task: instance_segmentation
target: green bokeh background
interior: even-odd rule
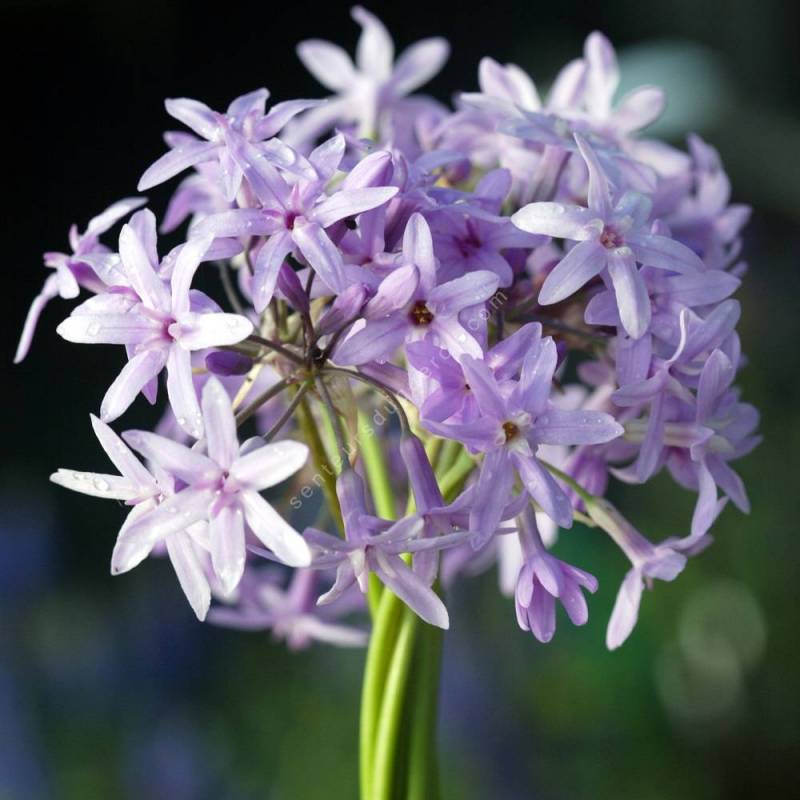
[[[56,466],[104,467],[86,419],[118,365],[114,353],[67,346],[52,333],[65,306],[49,308],[28,362],[12,370],[10,360],[27,304],[41,282],[40,251],[63,246],[67,227],[133,190],[138,174],[160,153],[159,132],[167,124],[159,100],[180,94],[207,99],[213,107],[264,82],[278,98],[319,94],[292,54],[295,41],[317,35],[354,46],[356,31],[343,6],[237,4],[207,12],[192,3],[125,2],[116,3],[4,2],[0,21],[6,113],[5,274],[3,329],[3,448],[0,460],[0,800],[127,798],[326,800],[355,798],[357,715],[363,653],[324,648],[291,654],[264,635],[245,635],[197,624],[166,564],[152,563],[113,581],[106,569],[120,509],[58,490],[46,478]],[[741,335],[750,363],[740,376],[744,397],[762,409],[764,444],[739,465],[754,507],[749,517],[727,508],[714,530],[716,543],[672,584],[660,584],[645,596],[638,629],[620,651],[604,648],[605,627],[626,563],[602,534],[579,527],[561,537],[556,551],[601,579],[586,628],[561,627],[547,647],[518,631],[511,602],[498,596],[494,572],[459,584],[449,597],[453,627],[446,640],[440,734],[445,798],[610,798],[712,800],[794,796],[797,790],[800,642],[798,638],[798,316],[800,236],[800,73],[798,5],[781,2],[682,0],[651,5],[625,0],[596,7],[576,3],[408,4],[369,5],[385,18],[401,46],[431,33],[452,39],[454,58],[431,88],[441,97],[474,87],[477,62],[484,54],[520,64],[545,85],[560,64],[578,54],[586,33],[600,27],[618,44],[626,87],[649,81],[667,86],[671,105],[653,133],[679,142],[685,130],[696,130],[718,146],[732,178],[735,200],[755,206],[744,252],[751,266],[743,286]],[[614,498],[654,540],[685,531],[693,499],[662,476],[646,487],[615,489]],[[154,206],[162,209],[169,189],[153,192]],[[136,410],[130,424],[149,421],[145,411]]]

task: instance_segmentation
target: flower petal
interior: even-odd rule
[[[263,445],[234,461],[229,472],[238,482],[249,489],[262,490],[282,482],[302,468],[308,459],[309,448],[303,443],[288,440]]]
[[[240,494],[247,522],[253,532],[266,547],[270,548],[281,561],[289,566],[304,567],[311,563],[311,552],[303,537],[273,509],[261,495],[253,491],[245,491]]]
[[[133,402],[139,392],[147,385],[149,381],[160,373],[167,361],[167,350],[163,348],[142,351],[130,359],[106,392],[101,404],[100,417],[105,422],[111,422],[123,414]]]
[[[179,583],[198,619],[204,621],[209,610],[211,595],[208,579],[201,565],[197,547],[189,535],[182,531],[167,537],[165,543],[168,555],[178,578]]]
[[[246,554],[243,512],[236,503],[224,506],[211,516],[209,522],[212,566],[220,582],[223,593],[230,596],[241,580],[245,568]]]
[[[575,245],[556,266],[544,281],[537,301],[542,305],[549,305],[562,301],[577,291],[593,278],[600,274],[606,266],[608,251],[596,241],[583,241]]]

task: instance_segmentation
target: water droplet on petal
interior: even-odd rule
[[[91,322],[87,328],[87,332],[89,336],[97,336],[100,331],[100,324],[97,322]]]
[[[96,478],[93,482],[94,486],[97,491],[105,492],[110,489],[110,484],[105,480],[100,478]]]

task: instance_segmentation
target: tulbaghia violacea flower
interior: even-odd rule
[[[174,492],[174,479],[168,474],[156,468],[151,472],[141,464],[124,442],[103,422],[92,414],[91,420],[94,431],[102,447],[121,475],[81,472],[69,469],[60,469],[49,478],[63,487],[89,495],[121,501],[132,507],[118,535],[118,542],[133,524]],[[200,524],[193,524],[172,532],[163,538],[163,545],[175,571],[181,587],[199,620],[205,619],[211,601],[211,591],[206,571],[208,556],[202,544],[206,538]],[[112,563],[112,574],[119,572]]]
[[[101,405],[101,418],[108,422],[117,418],[130,406],[137,394],[150,384],[153,396],[156,389],[151,383],[166,365],[167,371],[167,392],[178,422],[185,431],[196,438],[203,435],[202,417],[192,382],[191,351],[234,344],[249,336],[253,329],[252,322],[240,315],[219,312],[208,298],[199,296],[193,310],[190,288],[195,272],[211,246],[212,239],[208,237],[191,240],[182,247],[175,261],[170,282],[161,277],[155,249],[156,233],[155,219],[150,212],[144,211],[122,229],[119,242],[119,259],[128,285],[121,291],[110,291],[84,302],[57,328],[59,335],[72,342],[94,344],[101,343],[126,345],[129,361],[107,391]]]
[[[260,142],[275,137],[291,118],[303,111],[317,105],[319,101],[307,100],[295,100],[277,104],[265,115],[265,107],[269,94],[268,89],[262,88],[232,100],[225,114],[214,111],[200,101],[184,98],[165,100],[166,111],[173,117],[183,123],[202,138],[186,135],[175,142],[173,147],[145,171],[138,184],[138,190],[143,191],[166,181],[188,168],[212,160],[218,161],[225,198],[232,202],[242,181],[242,171],[230,152],[230,143],[238,138],[248,141]],[[292,151],[277,140],[273,140],[270,146],[261,146],[260,154],[285,167],[292,167],[296,159]]]
[[[664,109],[664,92],[646,85],[617,100],[620,74],[614,47],[599,31],[588,36],[582,53],[559,72],[546,98],[519,66],[481,59],[476,90],[457,93],[454,108],[412,93],[438,71],[449,51],[445,41],[431,38],[411,46],[394,63],[392,39],[378,18],[358,6],[351,13],[362,29],[354,61],[337,45],[308,39],[297,48],[302,62],[335,94],[326,101],[287,100],[266,111],[266,89],[240,96],[221,114],[192,99],[167,100],[167,111],[193,131],[164,134],[169,151],[142,175],[141,189],[187,171],[169,203],[161,230],[185,233],[183,242],[159,260],[154,215],[139,210],[121,230],[118,254],[106,250],[97,237],[142,202],[125,199],[70,235],[73,255],[48,253],[44,260],[54,271],[30,309],[16,357],[24,358],[41,309],[50,297],[94,293],[57,330],[69,341],[123,344],[129,360],[101,403],[105,422],[123,414],[140,391],[153,403],[164,366],[169,404],[154,432],[128,431],[122,438],[146,459],[146,468],[105,423],[93,418],[94,429],[121,475],[57,471],[53,481],[88,494],[115,498],[131,507],[112,553],[112,572],[125,572],[150,555],[169,557],[196,615],[239,629],[268,630],[295,649],[319,640],[346,646],[365,644],[367,633],[348,619],[368,611],[372,619],[362,715],[362,796],[388,796],[400,770],[436,796],[426,739],[433,719],[425,698],[435,697],[440,635],[423,625],[450,626],[442,592],[497,564],[503,594],[514,595],[518,625],[543,643],[554,637],[558,602],[576,626],[586,623],[596,578],[547,552],[561,528],[588,517],[619,546],[630,563],[609,622],[606,645],[619,648],[637,622],[642,592],[656,580],[672,581],[710,540],[710,529],[727,503],[748,510],[747,490],[731,463],[757,445],[758,412],[741,399],[735,376],[746,363],[739,337],[742,231],[750,209],[735,202],[717,151],[694,135],[686,152],[640,134]],[[697,496],[689,534],[653,544],[605,499],[615,480],[643,484],[660,471]],[[321,528],[338,525],[342,537],[309,526],[302,536],[259,493],[297,473],[311,455],[309,481],[283,502]],[[212,262],[220,302],[191,287],[202,262]]]
[[[572,295],[601,273],[607,276],[615,292],[621,323],[626,332],[635,339],[647,333],[651,318],[651,307],[646,287],[636,263],[679,273],[692,272],[703,269],[702,261],[688,247],[666,236],[649,232],[650,202],[643,194],[629,191],[613,199],[608,180],[590,145],[577,133],[575,138],[589,171],[588,207],[566,205],[554,202],[540,202],[529,205],[514,214],[512,219],[517,226],[528,232],[542,234],[577,242],[549,275],[542,286],[538,300],[543,306],[557,303]]]
[[[605,412],[558,409],[549,400],[556,363],[556,347],[551,337],[541,338],[541,326],[537,326],[538,339],[532,346],[523,363],[520,378],[510,391],[503,391],[486,363],[466,355],[461,358],[462,369],[481,413],[480,417],[469,423],[443,423],[425,420],[426,427],[438,435],[459,440],[473,451],[485,453],[481,464],[470,527],[479,533],[475,546],[480,546],[497,528],[502,510],[512,491],[516,474],[532,500],[561,527],[572,527],[572,509],[569,499],[553,477],[538,461],[536,454],[539,444],[561,444],[572,445],[605,443],[621,435],[624,429]]]
[[[590,509],[591,516],[612,538],[630,561],[632,566],[621,584],[608,626],[606,641],[609,649],[616,649],[627,639],[637,622],[642,593],[645,587],[652,588],[652,580],[673,581],[685,568],[688,557],[699,553],[712,542],[706,528],[683,538],[673,537],[654,545],[647,539],[607,501],[597,500]],[[714,515],[708,521],[709,527],[725,504],[724,500],[717,503]]]
[[[49,275],[41,291],[34,299],[29,309],[13,362],[18,364],[27,356],[40,315],[47,303],[57,295],[67,300],[77,297],[82,287],[96,293],[102,292],[108,287],[85,259],[89,256],[107,253],[108,249],[99,242],[99,237],[125,216],[146,202],[146,198],[127,198],[112,205],[103,212],[90,220],[85,231],[79,234],[76,224],[69,229],[69,242],[72,253],[48,252],[44,254],[45,266],[55,271]]]
[[[286,141],[297,146],[313,142],[321,135],[338,125],[355,124],[359,136],[374,137],[380,128],[392,123],[385,117],[401,113],[405,105],[410,110],[415,108],[405,98],[439,72],[449,54],[449,43],[439,37],[422,40],[407,48],[394,63],[394,44],[383,23],[366,9],[356,5],[350,13],[363,30],[357,46],[355,64],[344,49],[328,41],[312,39],[301,42],[297,48],[298,55],[305,66],[321,84],[336,94],[324,104],[306,113],[287,129]]]
[[[597,580],[591,575],[556,558],[547,552],[539,534],[533,511],[529,506],[519,518],[519,539],[523,555],[523,564],[517,579],[515,597],[517,620],[522,630],[529,630],[539,641],[546,643],[551,640],[556,628],[555,601],[559,600],[573,624],[580,626],[588,622],[588,608],[582,590],[594,593],[598,585]]]
[[[258,492],[284,481],[301,468],[309,455],[306,445],[293,441],[283,441],[240,449],[230,399],[219,380],[211,377],[202,391],[202,411],[206,436],[206,454],[159,435],[144,431],[128,431],[122,435],[130,446],[179,481],[184,486],[157,507],[139,518],[120,535],[112,559],[112,569],[117,573],[128,571],[145,559],[154,545],[171,534],[199,522],[208,523],[208,547],[213,568],[226,594],[236,589],[244,571],[246,558],[246,533],[247,529],[281,561],[291,566],[308,566],[311,552],[303,539]]]
[[[401,554],[448,547],[465,539],[466,532],[458,532],[423,538],[424,520],[418,515],[409,516],[395,523],[374,516],[368,512],[365,487],[361,478],[352,469],[343,471],[337,481],[337,491],[345,527],[345,540],[312,528],[307,529],[304,535],[314,553],[312,565],[316,569],[337,567],[335,584],[319,598],[318,603],[325,604],[333,601],[356,582],[363,593],[367,591],[369,573],[373,573],[417,614],[428,623],[443,628],[449,627],[449,617],[443,602],[432,588],[403,561]]]
[[[272,297],[280,269],[286,257],[293,251],[306,260],[328,289],[338,294],[348,286],[341,255],[324,229],[343,219],[353,217],[384,204],[398,193],[396,187],[353,187],[328,196],[324,189],[337,170],[344,154],[345,138],[338,135],[314,150],[308,159],[313,169],[313,177],[297,179],[292,185],[252,146],[243,143],[234,153],[262,207],[239,209],[207,217],[197,226],[196,235],[221,237],[242,236],[269,236],[255,258],[252,292],[256,311],[262,311]]]
[[[335,358],[340,364],[360,364],[389,357],[402,345],[429,336],[435,341],[445,344],[454,354],[467,353],[480,357],[482,350],[479,341],[460,321],[459,315],[466,309],[484,304],[498,288],[498,276],[487,270],[479,270],[441,284],[437,281],[437,263],[430,230],[421,214],[414,214],[408,222],[403,239],[403,263],[382,281],[375,296],[365,307],[366,324],[337,347]]]
[[[305,649],[315,642],[326,643],[342,647],[364,647],[368,641],[368,633],[356,627],[338,622],[338,618],[343,612],[359,610],[363,603],[348,603],[345,595],[340,602],[321,606],[316,605],[320,572],[308,568],[296,570],[285,589],[277,572],[269,569],[247,574],[238,588],[235,606],[217,605],[210,612],[208,618],[212,623],[240,630],[254,631],[269,630],[276,639],[285,640],[291,650]],[[362,598],[357,591],[355,597]]]

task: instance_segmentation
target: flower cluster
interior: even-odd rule
[[[600,32],[589,35],[582,55],[562,69],[545,98],[520,67],[481,60],[477,90],[457,96],[454,110],[414,92],[438,71],[448,56],[448,43],[435,37],[412,45],[394,61],[392,40],[377,17],[357,6],[352,15],[362,29],[355,60],[335,44],[313,39],[297,47],[302,63],[334,94],[323,100],[288,100],[268,108],[266,88],[238,97],[221,113],[194,99],[168,99],[165,110],[188,130],[166,133],[167,152],[145,171],[138,188],[145,191],[189,170],[173,194],[159,232],[185,231],[182,243],[159,257],[156,218],[142,198],[121,200],[70,237],[71,254],[45,254],[51,274],[29,312],[16,358],[25,358],[42,308],[51,298],[90,293],[56,329],[70,343],[124,345],[123,367],[102,400],[92,428],[119,475],[59,470],[51,479],[69,488],[130,505],[112,554],[112,573],[127,572],[149,555],[168,556],[196,616],[242,628],[270,629],[296,647],[316,639],[347,645],[363,644],[366,633],[341,617],[364,610],[363,594],[390,591],[433,626],[450,624],[441,593],[455,580],[498,562],[503,592],[514,595],[519,626],[545,643],[555,634],[557,599],[575,625],[586,623],[596,578],[550,553],[557,532],[577,520],[606,531],[630,562],[608,629],[608,647],[619,647],[636,623],[642,591],[653,579],[672,580],[709,541],[709,529],[727,501],[747,512],[747,495],[731,463],[757,445],[758,412],[741,400],[733,382],[743,361],[738,335],[741,232],[750,210],[730,202],[730,185],[714,148],[692,135],[686,152],[640,134],[664,109],[663,91],[647,85],[617,99],[619,76],[614,49]],[[643,484],[663,470],[698,499],[686,535],[652,544],[606,500],[610,479]],[[169,405],[156,433],[131,429],[119,436],[109,427],[141,396],[155,404],[162,371]],[[194,287],[197,270],[209,272],[220,288],[219,301]],[[266,501],[260,492],[294,477],[295,489]],[[99,238],[129,214],[113,250]]]

